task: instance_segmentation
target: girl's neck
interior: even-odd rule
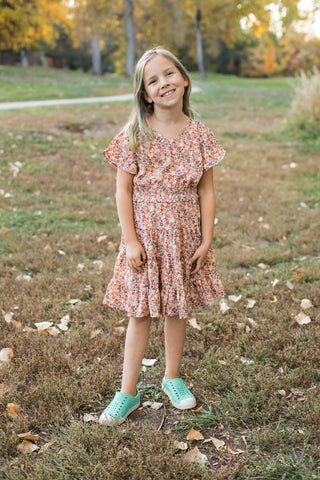
[[[184,113],[182,110],[170,110],[158,109],[153,112],[153,114],[148,117],[148,121],[150,125],[154,128],[164,126],[178,126],[186,123],[188,117]]]

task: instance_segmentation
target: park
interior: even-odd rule
[[[0,150],[0,306],[0,477],[7,480],[126,479],[141,480],[198,479],[231,480],[264,479],[312,480],[320,478],[319,346],[320,342],[319,161],[320,140],[319,119],[308,104],[319,105],[320,78],[317,69],[291,75],[268,74],[247,76],[211,70],[206,63],[205,80],[193,53],[191,102],[197,117],[213,131],[228,154],[213,171],[217,203],[213,247],[227,295],[210,306],[195,311],[189,316],[182,372],[197,399],[196,408],[186,411],[175,410],[160,389],[164,366],[163,323],[161,318],[152,321],[150,343],[143,363],[138,386],[143,404],[120,427],[105,428],[97,420],[120,381],[127,321],[126,313],[101,305],[118,253],[121,232],[115,200],[116,170],[103,158],[103,150],[124,126],[133,107],[130,97],[108,102],[107,97],[132,94],[132,79],[128,73],[124,48],[109,73],[110,53],[104,75],[93,75],[91,70],[42,66],[0,65],[0,103],[95,98],[94,102],[0,110],[1,139]],[[309,111],[306,121],[294,117]],[[204,60],[212,55],[205,45]]]

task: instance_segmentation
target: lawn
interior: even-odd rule
[[[139,388],[143,400],[163,403],[159,411],[145,406],[133,413],[121,427],[108,429],[95,422],[120,383],[126,319],[125,313],[102,307],[102,297],[112,273],[121,235],[114,200],[116,171],[104,162],[102,151],[126,121],[130,111],[130,103],[67,106],[0,112],[1,135],[0,156],[0,305],[0,477],[9,480],[82,480],[215,479],[220,480],[275,479],[308,480],[320,478],[319,346],[320,342],[319,153],[288,133],[285,125],[290,115],[292,88],[288,79],[248,79],[210,75],[205,83],[193,74],[194,83],[202,89],[191,98],[198,115],[214,132],[228,152],[222,164],[214,170],[218,220],[213,243],[218,268],[223,278],[227,294],[224,301],[190,314],[198,328],[190,321],[181,373],[197,397],[197,409],[186,412],[175,411],[160,390],[164,367],[163,319],[154,320],[146,358],[157,360],[153,366],[142,367]],[[0,68],[1,101],[105,95],[130,92],[130,82],[123,77],[107,76],[100,78],[77,72]],[[191,460],[197,450],[206,457],[203,465]],[[192,428],[202,434],[201,440],[186,439]],[[41,333],[35,323],[50,322],[50,328]]]

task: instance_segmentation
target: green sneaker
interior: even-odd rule
[[[117,424],[119,425],[124,422],[128,415],[138,408],[140,405],[140,396],[138,392],[136,396],[132,396],[128,394],[124,394],[120,392],[116,392],[115,396],[111,402],[102,413],[100,416],[99,421],[100,424],[109,426],[112,425]]]
[[[171,402],[175,408],[185,410],[183,409],[188,409],[196,407],[196,399],[187,387],[181,378],[177,378],[173,379],[165,380],[165,376],[162,381],[162,387],[163,391],[167,394]]]

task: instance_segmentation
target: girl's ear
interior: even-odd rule
[[[142,92],[142,96],[145,101],[150,104],[154,103],[153,102],[151,98],[149,97],[145,91],[144,89]]]

